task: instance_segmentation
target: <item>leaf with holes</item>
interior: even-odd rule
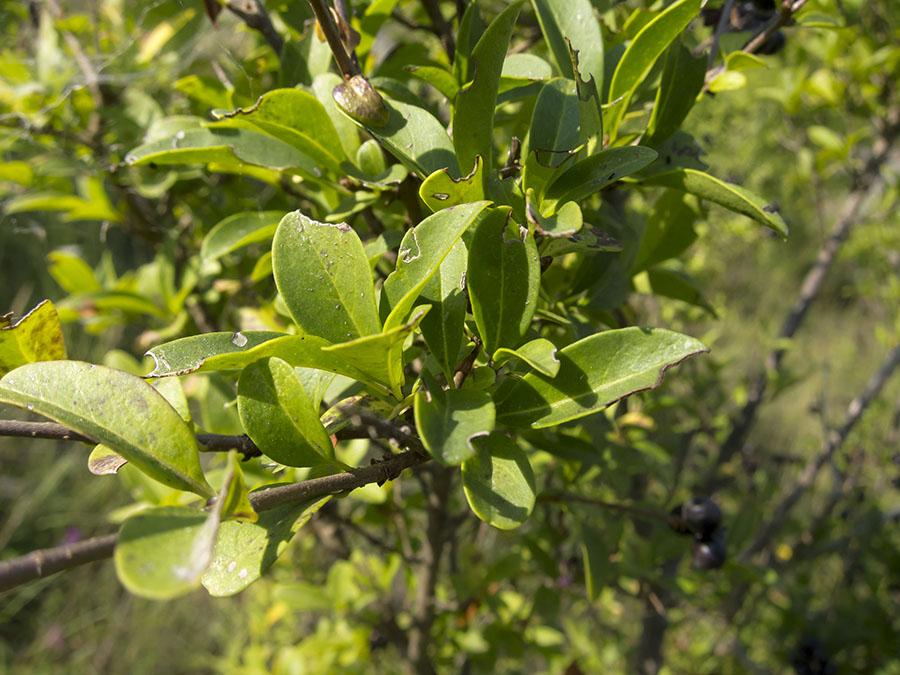
[[[66,350],[60,322],[52,301],[44,300],[18,321],[11,325],[11,315],[0,316],[0,376],[20,366],[30,362],[66,359]]]

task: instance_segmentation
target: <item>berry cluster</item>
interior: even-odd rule
[[[672,525],[673,529],[680,534],[693,536],[692,548],[694,568],[706,570],[722,567],[726,559],[726,542],[725,531],[720,529],[722,514],[718,506],[708,497],[695,497],[675,507],[670,513],[675,519]]]

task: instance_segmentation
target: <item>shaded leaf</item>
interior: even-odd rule
[[[260,513],[258,520],[254,523],[231,520],[221,523],[211,563],[202,577],[202,584],[213,597],[223,597],[236,594],[260,578],[285,549],[293,537],[315,512],[332,497],[326,496],[305,500]]]
[[[485,436],[493,430],[495,418],[494,404],[490,394],[482,390],[466,389],[443,390],[432,379],[427,389],[416,393],[414,401],[414,412],[417,429],[428,452],[441,463],[447,465],[459,465],[477,452],[472,440],[480,436]]]
[[[510,207],[499,207],[488,212],[475,231],[469,253],[467,281],[472,308],[478,330],[488,354],[492,356],[499,347],[516,347],[530,325],[536,306],[540,282],[540,263],[533,236],[529,231],[512,221]]]
[[[103,444],[97,444],[90,454],[88,460],[88,468],[91,473],[95,475],[108,475],[115,474],[128,462],[125,458]]]
[[[583,222],[582,211],[576,202],[566,202],[554,214],[547,216],[542,215],[537,207],[533,190],[529,189],[526,195],[526,217],[529,223],[535,227],[536,232],[546,237],[556,238],[572,236],[582,228]]]
[[[514,426],[549,427],[594,413],[633,393],[659,386],[666,370],[691,356],[708,351],[704,345],[693,338],[666,330],[632,327],[599,333],[580,340],[558,351],[560,367],[557,377],[551,378],[534,371],[510,386],[509,393],[498,406],[498,421]]]
[[[49,361],[23,365],[0,379],[0,400],[41,414],[108,446],[151,477],[168,486],[207,497],[213,494],[200,469],[197,444],[190,428],[179,415],[153,387],[139,377],[101,366],[75,361]]]
[[[431,66],[408,65],[403,67],[415,77],[424,81],[431,85],[445,97],[449,100],[454,100],[459,90],[459,86],[453,74],[443,67]]]
[[[478,452],[462,464],[462,478],[465,495],[473,512],[482,520],[500,529],[508,530],[516,528],[526,521],[535,504],[535,475],[526,455],[512,438],[501,432],[494,432],[489,435],[472,439]]]
[[[468,301],[465,286],[468,252],[463,240],[457,240],[436,271],[422,290],[420,301],[429,303],[432,308],[422,321],[420,326],[425,343],[449,380],[452,376],[464,338],[464,326]]]
[[[596,193],[612,183],[646,166],[656,159],[657,153],[652,149],[640,146],[609,148],[578,162],[570,167],[548,186],[545,196],[546,200],[573,201],[580,201]]]
[[[604,62],[604,47],[601,29],[589,0],[531,0],[537,17],[555,63],[561,74],[568,79],[574,79],[569,46],[578,51],[578,58],[580,70],[588,81],[593,76],[598,89],[603,90]]]
[[[532,114],[523,178],[526,190],[534,190],[539,200],[547,184],[557,175],[563,171],[566,164],[570,164],[581,146],[580,133],[580,110],[575,83],[571,80],[558,78],[548,82],[543,86],[535,104]]]
[[[333,446],[319,418],[318,409],[314,406],[293,367],[279,358],[272,357],[252,363],[242,371],[238,384],[237,402],[240,418],[245,431],[265,455],[286,466],[309,467],[325,464],[335,465]]]
[[[501,74],[512,31],[524,0],[515,0],[487,28],[472,51],[470,59],[474,65],[472,81],[464,85],[457,93],[453,113],[452,123],[454,131],[453,142],[459,165],[463,167],[474,166],[478,155],[483,158],[485,174],[490,174],[493,166],[492,138],[494,113]]]
[[[221,514],[221,520],[237,520],[251,522],[257,522],[258,516],[250,502],[240,463],[238,454],[236,450],[229,450],[227,458],[227,462],[223,486],[216,499],[222,501]]]
[[[671,136],[678,130],[695,103],[705,81],[707,62],[705,54],[695,58],[691,52],[680,40],[675,40],[668,50],[660,85],[645,137],[644,144],[655,146]]]

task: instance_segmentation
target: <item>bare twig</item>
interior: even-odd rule
[[[728,28],[734,3],[734,0],[727,0],[722,8],[718,22],[712,38],[708,63],[708,68],[712,69],[718,57],[719,45],[719,41],[721,36]]]
[[[250,502],[258,513],[302,500],[342,493],[372,483],[380,483],[397,478],[403,470],[428,462],[431,458],[416,451],[410,451],[390,458],[380,463],[342,473],[256,491],[249,495]],[[111,534],[55,548],[36,551],[20,557],[0,562],[0,591],[68,569],[111,556],[118,538],[118,534]]]
[[[451,27],[444,17],[440,9],[440,5],[439,0],[422,0],[422,3],[428,15],[434,29],[435,34],[437,34],[448,57],[451,62],[454,60],[456,47]]]
[[[225,7],[238,17],[250,28],[259,32],[266,40],[280,58],[284,43],[283,37],[277,32],[260,0],[224,0]]]
[[[537,496],[536,501],[541,502],[576,502],[599,507],[604,509],[611,510],[645,520],[656,520],[662,522],[679,531],[687,531],[687,525],[683,519],[670,513],[653,509],[648,509],[627,504],[615,503],[587,497],[565,493],[545,493]]]
[[[817,298],[827,275],[842,245],[847,238],[851,229],[860,219],[865,205],[873,194],[880,190],[883,183],[880,169],[889,156],[900,128],[895,112],[895,118],[876,143],[872,155],[857,179],[857,186],[846,200],[831,234],[819,252],[815,263],[803,280],[799,296],[786,316],[779,332],[779,345],[769,353],[763,371],[757,374],[748,394],[745,405],[732,420],[731,431],[721,446],[715,461],[702,482],[700,491],[707,493],[713,492],[718,481],[719,468],[726,463],[741,449],[754,422],[769,381],[769,374],[779,372],[786,350],[783,343],[794,336],[811,306]]]
[[[872,376],[862,392],[849,405],[845,419],[841,427],[831,432],[824,447],[819,454],[809,460],[805,468],[797,479],[793,488],[782,500],[774,510],[768,523],[759,530],[753,540],[740,555],[741,561],[746,561],[753,555],[768,546],[774,533],[783,525],[790,512],[810,487],[821,469],[833,456],[841,446],[866,409],[876,397],[892,374],[900,365],[900,345],[898,345],[888,355],[880,367]]]
[[[347,52],[326,0],[308,0],[310,5],[323,32],[340,70],[345,79],[361,74],[359,67],[351,58]]]

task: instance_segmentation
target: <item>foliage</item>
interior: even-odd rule
[[[197,657],[205,667],[227,671],[658,672],[666,622],[680,649],[665,649],[672,672],[738,672],[757,662],[774,669],[822,650],[851,669],[898,668],[886,653],[897,624],[880,592],[895,593],[896,539],[882,530],[892,516],[880,500],[847,522],[831,515],[861,487],[864,463],[828,454],[834,496],[774,521],[765,514],[784,502],[775,459],[745,476],[725,450],[743,394],[724,367],[747,357],[727,341],[745,330],[767,352],[776,331],[756,332],[772,312],[739,316],[726,278],[733,268],[786,289],[797,279],[796,262],[772,248],[801,217],[798,185],[865,194],[870,213],[887,212],[898,188],[879,174],[900,123],[896,98],[900,51],[884,45],[900,34],[900,18],[890,2],[803,3],[737,8],[738,23],[695,0],[643,4],[580,0],[460,2],[450,26],[444,17],[454,2],[355,2],[350,17],[316,2],[190,4],[102,2],[91,12],[64,4],[0,9],[9,46],[1,53],[3,264],[30,287],[6,302],[25,317],[0,323],[0,401],[46,416],[94,442],[91,471],[117,474],[127,493],[99,505],[120,528],[114,567],[123,586],[137,596],[168,600],[202,587],[212,596],[241,596],[210,605],[217,614],[244,603],[242,651]],[[775,109],[807,136],[786,151],[801,167],[785,186],[772,130],[752,148],[761,164],[750,187],[732,181],[749,173],[739,152],[706,166],[700,146],[734,132],[734,101],[751,110]],[[813,573],[817,561],[838,578],[863,572],[864,609],[850,609],[853,591],[822,607],[813,598],[830,584]],[[881,284],[862,265],[852,271],[878,307],[897,306],[896,263]],[[874,641],[815,623],[842,611],[870,617]],[[897,238],[888,228],[857,240],[846,255],[874,259]],[[320,488],[373,464],[385,471],[340,490]],[[772,363],[770,392],[779,395],[796,380]],[[841,567],[831,546],[845,540],[855,545],[854,566]],[[726,651],[699,635],[702,626],[729,630]],[[715,526],[699,526],[691,505],[715,508]],[[895,317],[880,327],[881,342],[892,346],[900,329]],[[29,260],[45,240],[53,246],[44,267]],[[794,32],[784,61],[753,54],[772,52]],[[817,445],[800,454],[803,462],[822,456]],[[47,543],[23,540],[12,555]],[[742,219],[721,234],[726,212]],[[791,237],[816,240],[806,224]],[[715,489],[718,506],[695,496]],[[151,368],[121,350],[151,356]],[[778,632],[794,635],[789,654]],[[847,383],[855,393],[867,371]]]

